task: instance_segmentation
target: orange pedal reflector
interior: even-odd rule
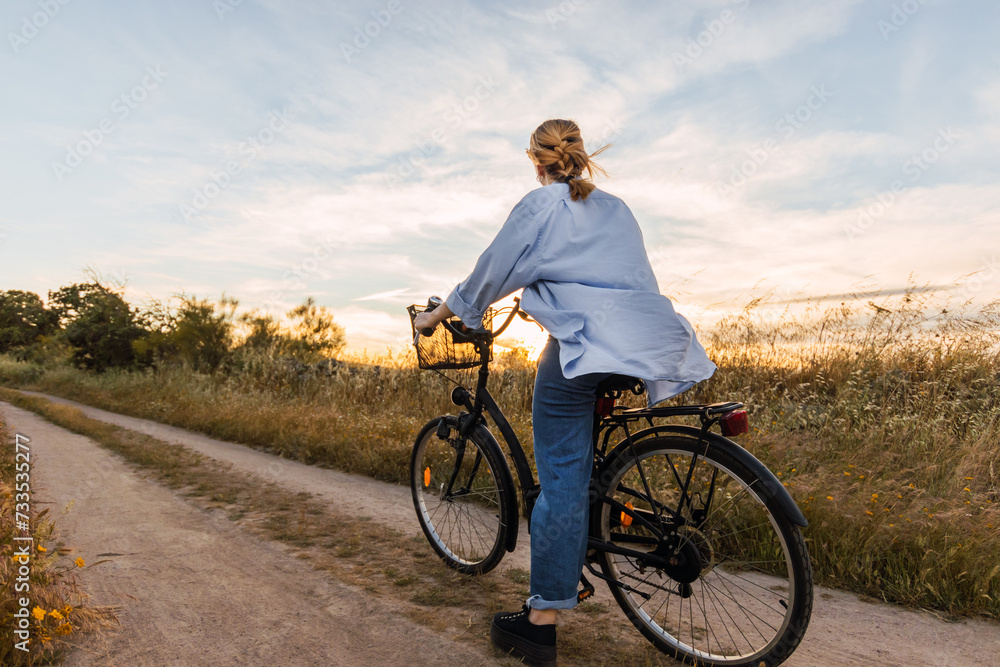
[[[632,524],[632,516],[624,512],[621,512],[621,524],[627,527]],[[633,505],[629,501],[624,505],[630,510],[634,509]]]
[[[430,467],[427,467],[424,472],[423,479],[424,477],[424,483],[425,487],[430,485],[431,477]]]

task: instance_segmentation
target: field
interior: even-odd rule
[[[681,397],[684,402],[743,401],[751,411],[751,432],[739,441],[779,475],[810,521],[806,534],[819,582],[889,601],[960,615],[1000,616],[1000,507],[1000,321],[995,304],[972,312],[936,307],[915,292],[877,303],[774,314],[755,302],[700,335],[720,369],[715,376]],[[313,367],[249,355],[211,375],[176,365],[141,371],[110,370],[100,375],[62,365],[46,366],[2,358],[0,381],[9,386],[41,390],[114,411],[159,420],[311,463],[404,484],[412,438],[429,417],[456,409],[447,399],[450,383],[436,374],[417,370],[410,356],[347,359],[337,367]],[[523,352],[498,353],[491,385],[518,433],[530,444],[530,409],[534,367]]]

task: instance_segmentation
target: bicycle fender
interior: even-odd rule
[[[771,492],[786,517],[794,524],[803,528],[808,526],[808,522],[786,489],[772,472],[749,452],[738,444],[714,432],[709,432],[704,436],[709,442],[709,446],[722,451],[727,455],[744,465],[761,480],[766,489]],[[640,440],[663,433],[676,433],[692,437],[697,440],[701,435],[701,430],[694,427],[673,424],[651,427],[632,434],[633,444],[637,444]],[[607,456],[607,462],[612,461],[620,450],[628,447],[628,441],[622,441]]]
[[[512,475],[508,465],[505,465],[505,470],[499,471],[504,485],[508,504],[508,516],[512,517],[512,522],[509,528],[505,547],[508,552],[513,552],[516,546],[519,526],[519,515],[517,498]],[[500,454],[499,459],[506,463],[506,459],[498,442],[490,430],[483,424],[477,424],[473,429],[483,442],[488,443]]]

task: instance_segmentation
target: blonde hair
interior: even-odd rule
[[[530,146],[526,151],[534,164],[542,166],[554,181],[568,183],[572,201],[585,200],[596,187],[591,180],[596,172],[606,175],[605,171],[591,159],[609,147],[607,145],[588,155],[585,149],[579,127],[573,120],[551,119],[541,124],[530,137]],[[585,169],[590,176],[586,180],[582,176]]]

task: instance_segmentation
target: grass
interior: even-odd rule
[[[16,527],[15,512],[19,484],[23,484],[24,477],[16,478],[18,473],[14,438],[5,424],[0,420],[0,438],[2,445],[0,452],[0,664],[15,667],[58,663],[81,634],[99,632],[118,620],[112,607],[92,607],[87,604],[88,597],[79,585],[73,571],[87,565],[81,559],[70,560],[71,549],[53,539],[54,525],[48,517],[48,509],[29,515],[30,529],[26,532]],[[15,636],[15,621],[20,625],[21,598],[29,600],[29,616],[25,621],[30,637]],[[30,544],[30,556],[19,555],[23,544]],[[33,537],[32,542],[14,541],[15,537]],[[26,640],[25,651],[16,646]]]
[[[742,401],[750,409],[753,431],[739,442],[778,474],[811,522],[806,534],[819,582],[889,601],[961,615],[1000,617],[1000,530],[1000,356],[1000,318],[996,302],[974,312],[934,303],[917,289],[897,297],[776,313],[758,300],[700,335],[720,371],[676,400],[686,402]],[[451,386],[436,374],[418,371],[408,356],[355,359],[332,374],[292,372],[268,360],[252,360],[230,374],[202,375],[177,367],[151,372],[112,372],[96,375],[66,367],[42,368],[0,359],[0,382],[41,390],[119,412],[170,423],[308,462],[404,484],[414,434],[431,416],[457,410],[447,398]],[[533,363],[517,353],[498,356],[491,387],[529,450]]]
[[[495,572],[477,578],[461,575],[441,564],[422,537],[412,538],[367,519],[340,515],[309,494],[293,492],[190,451],[143,434],[87,418],[80,410],[0,387],[0,399],[35,412],[59,426],[91,438],[174,491],[182,493],[207,510],[225,511],[230,518],[257,535],[290,545],[298,558],[372,595],[392,600],[406,616],[439,632],[482,646],[488,646],[489,623],[493,613],[514,608],[523,601],[527,581],[525,571]],[[584,603],[590,613],[569,616],[562,625],[560,651],[566,660],[579,665],[604,665],[612,654],[620,665],[666,665],[675,663],[657,652],[616,612],[612,616],[604,605]]]

